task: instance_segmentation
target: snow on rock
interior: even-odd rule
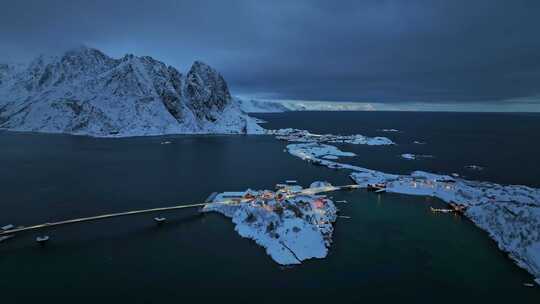
[[[311,163],[335,169],[345,169],[352,170],[351,178],[361,187],[366,187],[371,184],[384,184],[386,192],[436,197],[447,203],[457,204],[465,208],[464,214],[469,218],[479,227],[488,232],[491,238],[496,241],[500,249],[508,253],[511,258],[520,266],[536,277],[536,282],[540,282],[540,189],[516,185],[502,185],[486,182],[471,181],[448,175],[437,174],[421,171],[415,171],[408,175],[396,175],[319,158],[317,155],[321,155],[319,147],[314,147],[314,151],[310,151],[310,146],[288,145],[289,153]]]
[[[310,188],[317,188],[328,187],[332,186],[332,184],[326,181],[316,181],[310,184]]]
[[[477,165],[468,165],[464,167],[467,169],[476,171],[480,171],[484,170],[484,167]]]
[[[204,63],[196,61],[185,77],[174,68],[147,56],[127,55],[119,59],[114,59],[95,49],[81,47],[66,52],[59,56],[40,56],[24,66],[17,68],[0,64],[0,129],[19,131],[43,132],[112,137],[192,133],[262,134],[264,130],[233,101],[225,81],[219,73]]]
[[[265,248],[268,255],[276,262],[282,265],[300,264],[304,260],[326,257],[329,248],[332,242],[333,224],[337,218],[337,209],[332,201],[322,196],[299,193],[303,188],[295,189],[285,187],[276,192],[268,191],[249,191],[237,193],[232,192],[218,194],[212,203],[208,204],[203,208],[203,212],[217,212],[231,218],[237,232],[243,237],[254,240],[257,244]],[[325,186],[329,183],[322,182],[312,183],[312,186]]]
[[[415,160],[416,158],[417,157],[413,154],[405,153],[407,154],[401,154],[401,157],[408,160]]]
[[[327,159],[336,159],[341,156],[351,157],[357,155],[351,152],[344,152],[334,146],[324,144],[316,143],[304,143],[300,144],[291,144],[287,146],[287,150],[291,153],[295,153],[295,155],[301,158],[307,157],[308,158],[316,158],[321,157]]]
[[[272,113],[292,111],[372,111],[376,109],[372,103],[349,102],[335,102],[313,101],[285,100],[270,100],[245,98],[237,98],[237,101],[242,109],[247,113]]]
[[[417,160],[423,158],[433,158],[433,156],[431,155],[420,155],[408,153],[404,153],[406,154],[400,154],[401,158],[408,160]]]
[[[395,144],[393,141],[385,137],[367,137],[359,134],[343,136],[344,135],[321,134],[317,134],[304,130],[289,128],[284,129],[272,130],[267,130],[266,133],[271,135],[275,135],[277,139],[293,142],[320,143],[326,142],[329,143],[344,143],[362,145],[390,145]]]
[[[263,101],[250,99],[250,100],[238,98],[235,98],[235,102],[239,105],[242,110],[247,113],[277,113],[286,112],[291,110],[282,104],[277,102],[267,101]]]

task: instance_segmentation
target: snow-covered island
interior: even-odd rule
[[[390,145],[395,144],[393,141],[386,137],[369,137],[358,134],[352,135],[315,134],[305,130],[289,128],[284,129],[272,130],[266,130],[266,133],[270,135],[275,135],[277,139],[293,142],[320,143],[342,143],[368,145]]]
[[[117,59],[108,56],[98,50],[86,47],[80,47],[56,56],[40,56],[25,65],[0,64],[0,128],[5,130],[71,134],[101,137],[116,137],[173,134],[194,134],[211,133],[234,134],[261,134],[263,130],[252,117],[248,116],[232,98],[224,78],[215,69],[197,60],[185,76],[173,67],[147,56],[140,57],[129,54]]]
[[[300,186],[282,185],[277,185],[278,191],[263,190],[259,191],[248,190],[241,192],[226,192],[216,195],[211,203],[207,204],[201,211],[206,212],[218,212],[231,219],[235,225],[235,230],[243,237],[251,239],[264,248],[274,261],[282,265],[300,264],[302,261],[314,258],[323,258],[327,256],[329,248],[332,242],[333,224],[336,220],[338,211],[333,202],[321,193],[340,189],[324,182],[313,182],[309,188],[304,189]]]
[[[348,153],[329,145],[322,146],[314,144],[290,144],[286,147],[289,153],[311,163],[335,169],[343,169],[352,170],[351,178],[361,187],[375,189],[382,191],[412,195],[433,196],[447,203],[455,210],[461,212],[479,227],[488,232],[489,236],[496,242],[501,250],[508,253],[509,257],[515,261],[517,265],[527,270],[536,278],[536,282],[540,285],[540,189],[516,185],[501,185],[494,183],[464,180],[455,176],[436,174],[420,171],[413,172],[409,175],[390,174],[357,166],[336,162],[324,157],[333,153],[337,156]]]

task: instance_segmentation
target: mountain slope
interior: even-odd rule
[[[263,130],[232,99],[225,81],[219,73],[202,62],[195,62],[186,76],[169,66],[148,56],[138,57],[131,54],[114,60],[96,49],[81,47],[53,57],[40,56],[24,66],[16,68],[9,65],[0,65],[0,128],[7,130],[64,133],[97,136],[130,136],[191,133],[219,133],[234,134],[259,133]]]

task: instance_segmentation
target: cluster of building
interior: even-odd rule
[[[303,187],[299,186],[295,180],[288,180],[284,183],[276,184],[276,191],[266,190],[257,191],[250,189],[239,192],[224,192],[215,196],[212,202],[228,204],[248,204],[254,207],[259,207],[271,212],[280,212],[285,208],[290,207],[290,199],[302,196],[310,195]],[[327,199],[325,195],[315,195],[312,200],[312,207],[320,210],[324,209]]]
[[[323,182],[315,182],[308,188],[303,188],[294,181],[288,181],[283,184],[277,184],[275,191],[267,190],[256,191],[249,189],[242,192],[225,192],[215,195],[212,201],[203,208],[202,212],[217,212],[231,218],[236,227],[235,229],[241,236],[252,239],[258,244],[266,248],[269,255],[277,262],[284,265],[297,264],[307,259],[314,258],[323,258],[327,255],[328,249],[332,242],[333,224],[337,219],[337,209],[332,201],[323,193],[342,189]]]

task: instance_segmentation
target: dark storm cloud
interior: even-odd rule
[[[25,59],[42,52],[58,51],[81,43],[96,47],[116,57],[129,53],[153,56],[185,71],[193,60],[200,59],[214,66],[224,74],[235,93],[268,94],[275,97],[324,100],[425,101],[495,100],[538,95],[540,80],[540,1],[485,1],[433,0],[383,1],[168,1],[4,1],[0,11],[0,56],[7,60]]]

